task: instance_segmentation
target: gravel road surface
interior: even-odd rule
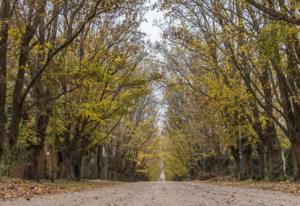
[[[0,201],[0,206],[225,206],[229,205],[236,206],[300,206],[300,196],[278,192],[251,189],[232,187],[218,186],[206,184],[190,182],[139,182],[137,183],[127,183],[86,192],[70,193],[35,197],[29,200],[21,199],[3,202]]]

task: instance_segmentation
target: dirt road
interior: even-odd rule
[[[258,190],[242,188],[236,188],[210,185],[190,182],[140,182],[138,183],[128,183],[87,192],[62,194],[32,198],[31,200],[26,200],[22,199],[5,202],[0,202],[0,206],[224,206],[228,205],[237,206],[300,206],[300,196],[297,196],[278,192]]]

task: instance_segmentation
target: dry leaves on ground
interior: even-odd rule
[[[48,182],[43,182],[39,183],[20,179],[10,178],[0,178],[0,200],[9,200],[14,198],[23,197],[29,200],[32,197],[36,195],[52,194],[57,193],[72,192],[76,192],[86,190],[90,190],[101,187],[114,185],[118,183],[106,181],[71,181],[59,180],[54,183]]]
[[[259,181],[254,181],[250,180],[240,181],[229,178],[214,178],[209,180],[203,181],[199,181],[202,183],[207,183],[222,186],[243,187],[255,189],[269,190],[273,191],[277,191],[299,195],[300,195],[300,185],[299,183],[283,182],[279,182]]]

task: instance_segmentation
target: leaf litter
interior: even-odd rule
[[[37,182],[26,180],[15,178],[0,178],[0,200],[10,200],[16,198],[24,198],[30,200],[33,196],[51,194],[62,193],[75,192],[84,191],[88,191],[99,188],[118,184],[120,183],[108,181],[76,181],[58,180],[53,183],[49,181],[43,181],[39,183]]]

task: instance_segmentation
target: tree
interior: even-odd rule
[[[166,10],[167,14],[170,18],[170,24],[165,29],[166,45],[164,51],[166,59],[163,63],[167,70],[178,79],[175,84],[183,84],[192,89],[203,98],[218,105],[215,109],[219,110],[224,127],[233,140],[241,136],[243,140],[235,143],[231,146],[233,156],[239,165],[243,158],[250,163],[253,147],[258,151],[261,166],[260,173],[264,177],[264,147],[267,152],[268,177],[275,179],[281,177],[283,173],[280,138],[278,136],[279,130],[284,133],[291,143],[294,151],[298,148],[292,131],[297,127],[295,123],[296,117],[292,115],[297,113],[297,103],[292,100],[297,99],[296,84],[299,75],[295,73],[294,69],[297,64],[297,48],[297,42],[298,29],[296,29],[294,20],[298,18],[294,10],[296,3],[292,0],[289,5],[282,2],[259,5],[253,1],[169,1],[161,1],[161,7]],[[269,14],[277,4],[281,7],[280,13],[286,11],[285,15]],[[245,131],[241,130],[242,135],[238,135],[237,124],[248,129]],[[190,94],[182,98],[187,99],[196,94]],[[211,109],[207,103],[204,107]],[[203,76],[209,81],[203,81]],[[215,92],[213,85],[217,85]],[[289,113],[292,119],[287,118]],[[167,53],[172,50],[177,52]],[[181,55],[184,60],[179,60]],[[246,145],[241,147],[245,141]],[[268,10],[264,10],[265,5]],[[245,92],[245,96],[240,93]],[[270,43],[267,39],[271,39]]]

